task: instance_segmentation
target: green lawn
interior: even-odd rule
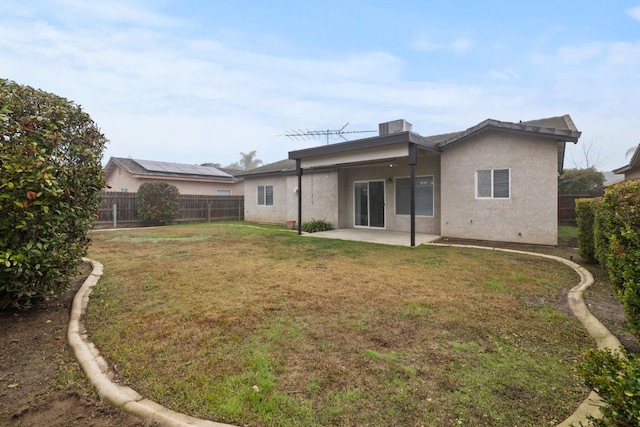
[[[578,230],[576,226],[558,226],[558,246],[567,247],[567,246],[572,247],[577,247]]]
[[[265,229],[229,224],[202,224],[137,230],[94,233],[89,256],[105,264],[105,275],[91,296],[87,318],[91,338],[125,381],[145,396],[171,408],[198,417],[249,426],[412,425],[536,426],[553,425],[571,414],[588,393],[573,370],[585,349],[594,345],[576,319],[558,307],[566,290],[578,284],[579,277],[565,265],[536,257],[479,250],[423,246],[412,248],[303,237],[281,229]]]

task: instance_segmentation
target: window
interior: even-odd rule
[[[257,186],[257,193],[258,205],[265,206],[271,206],[274,204],[273,195],[273,188],[272,184],[267,186]]]
[[[476,170],[476,198],[510,198],[510,169],[488,169],[484,170]]]
[[[216,189],[216,195],[219,196],[230,196],[232,195],[232,191],[227,189],[221,190],[222,189],[218,189],[217,191]]]
[[[415,214],[421,216],[434,216],[434,201],[433,192],[434,180],[433,176],[421,176],[415,178]],[[411,215],[410,206],[411,178],[397,178],[395,182],[395,203],[396,215]]]

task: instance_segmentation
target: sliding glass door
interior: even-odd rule
[[[367,227],[385,228],[385,185],[384,181],[372,181],[368,182],[354,182],[354,226]]]

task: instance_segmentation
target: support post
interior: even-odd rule
[[[302,231],[302,182],[303,170],[301,166],[301,160],[296,158],[296,172],[298,179],[298,202],[297,207],[298,209],[297,228],[298,235],[301,235]]]
[[[117,204],[113,204],[112,209],[113,227],[113,228],[117,228]]]
[[[410,225],[411,241],[410,243],[411,247],[415,247],[415,236],[416,232],[415,221],[416,216],[415,211],[415,181],[416,175],[417,153],[417,145],[414,143],[409,143],[409,162],[411,178],[410,179]]]

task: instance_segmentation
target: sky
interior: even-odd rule
[[[109,140],[102,163],[113,156],[191,164],[216,163],[227,166],[253,150],[265,164],[287,158],[289,151],[342,141],[338,138],[289,138],[286,134],[344,128],[349,139],[374,136],[380,123],[402,118],[411,123],[414,131],[425,136],[465,130],[489,118],[512,122],[569,114],[582,134],[578,145],[569,144],[564,167],[596,166],[605,172],[628,164],[627,150],[640,144],[640,1],[562,0],[529,2],[508,0],[416,0],[266,1],[226,0],[0,0],[0,77],[60,95],[82,106]]]

